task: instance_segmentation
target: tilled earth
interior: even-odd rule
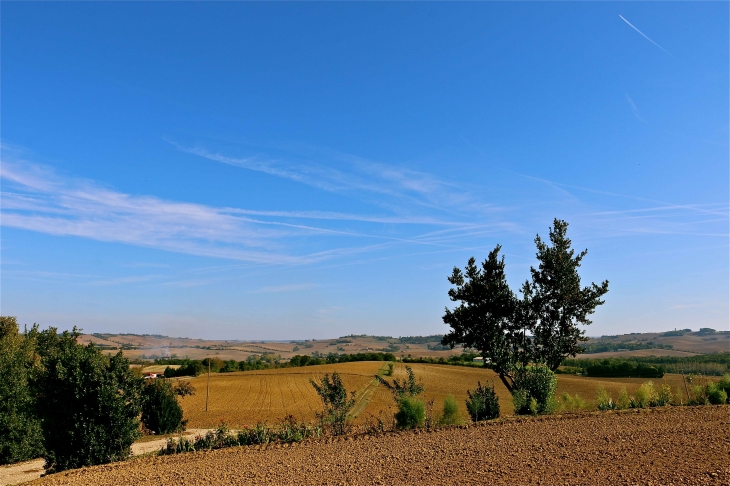
[[[515,419],[432,431],[406,432],[313,441],[289,446],[242,447],[162,457],[150,457],[126,462],[71,471],[42,478],[36,484],[82,484],[86,485],[149,484],[383,484],[520,484],[570,485],[587,484],[730,485],[730,406],[709,407],[683,407],[623,412],[588,413],[537,418]]]

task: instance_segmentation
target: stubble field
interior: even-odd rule
[[[353,418],[356,426],[376,417],[391,421],[395,408],[391,392],[375,381],[374,376],[387,366],[382,362],[355,362],[349,363],[295,368],[216,374],[211,374],[210,387],[209,411],[205,412],[207,374],[191,380],[196,389],[196,395],[181,400],[189,427],[198,428],[217,427],[221,421],[234,428],[263,422],[274,424],[287,415],[293,415],[297,420],[311,422],[316,419],[315,414],[322,409],[321,401],[309,381],[335,371],[340,374],[348,391],[356,392],[356,404]],[[500,402],[502,415],[510,415],[513,411],[510,394],[493,371],[480,368],[415,363],[410,365],[419,381],[425,385],[424,399],[434,401],[434,411],[438,414],[447,395],[452,394],[458,401],[463,419],[467,419],[465,404],[467,390],[475,388],[478,382],[493,383]],[[627,378],[591,378],[572,375],[558,375],[558,397],[564,392],[579,395],[589,403],[595,399],[597,387],[602,386],[616,398],[622,386],[631,394],[649,379]],[[653,380],[655,385],[668,382],[674,391],[683,391],[682,376],[666,374],[663,380]],[[405,364],[397,363],[393,378],[401,380],[406,377]]]

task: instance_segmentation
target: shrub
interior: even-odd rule
[[[29,460],[38,457],[42,454],[42,433],[40,421],[33,412],[35,401],[29,386],[29,380],[34,367],[34,354],[36,327],[29,333],[21,335],[15,317],[0,317],[0,465]]]
[[[671,404],[673,400],[673,396],[670,385],[666,384],[661,384],[661,387],[652,406],[665,406]]]
[[[569,412],[577,412],[582,410],[586,408],[586,403],[577,393],[573,396],[566,392],[562,396],[562,402],[563,409]]]
[[[58,335],[56,328],[49,328],[38,335],[38,348],[41,358],[40,371],[34,379],[32,387],[37,395],[37,410],[43,424],[46,466],[47,472],[54,472],[126,459],[130,454],[130,447],[139,434],[139,417],[141,410],[142,379],[135,376],[121,352],[110,358],[105,357],[93,344],[82,346],[77,343],[78,329]]]
[[[717,384],[719,388],[723,390],[730,396],[730,374],[725,374]]]
[[[515,374],[515,391],[523,391],[525,395],[524,400],[520,397],[515,404],[515,413],[521,414],[530,413],[551,413],[554,409],[556,405],[555,398],[555,393],[557,389],[557,378],[553,372],[546,366],[542,365],[535,365],[521,368],[518,368]],[[534,398],[537,405],[529,406]],[[516,407],[518,402],[521,407]]]
[[[650,381],[641,385],[630,400],[630,408],[646,408],[656,402],[657,394],[652,382]]]
[[[423,401],[413,396],[404,395],[399,398],[397,403],[398,407],[398,412],[395,414],[396,426],[400,428],[410,429],[423,425],[426,416],[425,405]]]
[[[625,387],[621,388],[616,404],[618,409],[625,409],[629,408],[631,401]]]
[[[444,425],[452,425],[456,424],[460,422],[458,402],[456,400],[453,395],[450,394],[445,397],[442,416],[439,422]]]
[[[711,382],[706,385],[706,393],[708,400],[710,404],[723,404],[727,403],[728,397],[727,392],[716,383]]]
[[[483,386],[478,381],[478,387],[473,391],[467,390],[468,399],[466,401],[467,410],[472,420],[476,422],[478,421],[498,418],[500,413],[500,407],[498,402],[498,398],[494,390],[494,386]]]
[[[394,372],[394,368],[395,364],[393,362],[389,362],[387,371],[385,372],[386,376],[393,376]]]
[[[175,391],[172,386],[169,380],[160,378],[161,379],[148,380],[143,390],[142,411],[142,421],[147,429],[151,430],[156,434],[165,434],[177,431],[184,428],[186,422],[183,419],[183,410],[177,400]]]
[[[332,428],[333,435],[344,435],[347,431],[347,415],[355,404],[354,391],[350,399],[338,373],[334,372],[331,378],[326,373],[319,383],[311,379],[310,382],[319,395],[323,402],[324,410],[319,416],[322,423],[330,425]]]
[[[597,408],[602,411],[609,410],[613,410],[618,408],[618,404],[612,400],[612,398],[608,392],[602,387],[597,387]]]

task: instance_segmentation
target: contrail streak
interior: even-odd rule
[[[624,16],[619,15],[619,17],[637,32],[652,43],[663,51],[671,56],[673,56],[670,52],[665,49],[653,40],[647,36],[636,27],[623,17]]]

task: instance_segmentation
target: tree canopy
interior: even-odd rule
[[[600,299],[608,290],[608,281],[582,288],[578,269],[588,250],[576,255],[567,236],[568,222],[555,219],[549,234],[549,245],[536,236],[538,268],[531,267],[531,278],[522,285],[520,299],[515,295],[506,281],[504,256],[500,258],[501,245],[497,245],[479,267],[474,257],[470,258],[463,272],[456,266],[448,280],[454,287],[449,290],[450,301],[460,303],[453,309],[446,308],[443,320],[451,329],[441,342],[452,347],[459,344],[479,350],[486,363],[490,364],[510,391],[515,387],[514,373],[517,368],[525,368],[529,362],[547,365],[553,372],[565,357],[578,355],[582,350],[578,342],[585,341],[584,332],[578,325],[589,325],[592,321],[588,318],[604,301]]]

